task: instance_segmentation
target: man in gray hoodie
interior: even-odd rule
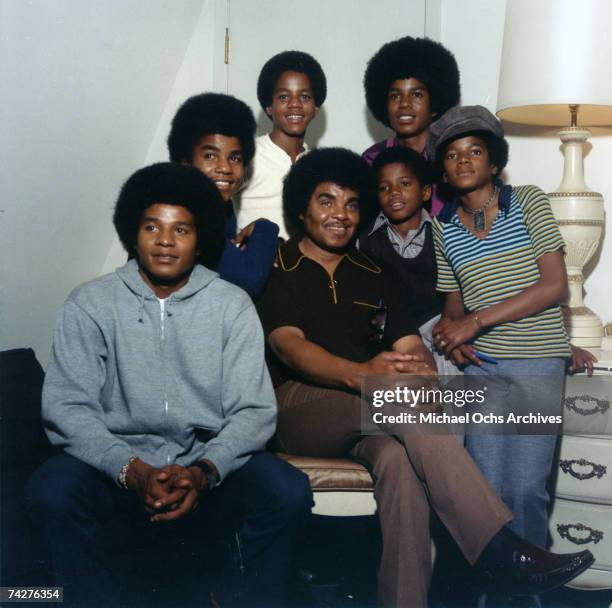
[[[213,182],[196,169],[172,163],[162,163],[139,170],[124,184],[115,208],[114,224],[130,260],[115,272],[78,287],[69,295],[57,324],[43,392],[43,416],[47,435],[62,452],[45,463],[30,479],[28,501],[30,511],[49,543],[56,584],[64,586],[64,603],[77,606],[117,605],[120,586],[101,538],[108,533],[103,523],[130,509],[153,524],[168,526],[179,520],[205,551],[216,521],[238,518],[241,550],[247,575],[246,605],[276,606],[285,604],[292,538],[309,513],[312,498],[307,478],[301,472],[263,450],[275,428],[277,404],[265,364],[263,334],[255,309],[246,293],[219,278],[212,268],[223,250],[224,204]]]

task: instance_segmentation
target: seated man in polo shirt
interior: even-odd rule
[[[425,435],[409,430],[393,435],[362,436],[359,389],[362,376],[413,373],[424,375],[436,373],[432,355],[424,345],[406,303],[399,300],[395,276],[352,247],[362,215],[366,217],[373,198],[372,178],[364,160],[345,149],[318,149],[301,158],[289,172],[283,188],[284,213],[302,233],[279,248],[278,261],[258,306],[271,352],[279,410],[276,440],[281,450],[297,455],[330,457],[350,455],[365,464],[372,473],[383,538],[383,550],[379,573],[379,597],[382,606],[426,606],[430,571],[429,511],[432,506],[471,564],[476,564],[498,588],[508,587],[528,594],[563,583],[587,567],[592,557],[589,553],[559,557],[524,542],[504,526],[514,517],[494,492],[455,436]],[[373,328],[372,315],[386,313],[386,322]]]

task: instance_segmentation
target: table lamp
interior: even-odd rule
[[[556,191],[548,194],[555,215],[566,243],[566,260],[570,294],[568,304],[563,307],[566,325],[572,343],[578,346],[599,348],[603,332],[601,320],[583,304],[583,268],[598,248],[604,225],[604,207],[602,195],[589,189],[584,180],[583,146],[591,133],[584,127],[612,125],[612,0],[508,0],[507,4],[497,104],[497,116],[504,121],[532,125],[565,127],[558,133],[563,144],[564,168],[561,184]]]

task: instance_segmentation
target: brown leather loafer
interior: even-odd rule
[[[485,549],[475,565],[485,576],[487,580],[486,587],[497,592],[519,595],[535,595],[549,591],[565,584],[579,575],[593,564],[594,558],[591,552],[587,550],[578,553],[562,554],[552,553],[525,541],[505,527],[496,535]]]

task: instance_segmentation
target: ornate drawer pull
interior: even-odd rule
[[[604,536],[603,532],[592,528],[581,523],[576,524],[557,524],[557,530],[561,538],[566,539],[577,545],[584,545],[592,542],[596,544],[602,540]],[[579,532],[589,531],[589,536],[582,538],[578,538],[572,535],[570,531],[572,529]]]
[[[607,472],[607,466],[598,464],[583,459],[573,460],[561,460],[559,464],[560,468],[565,474],[569,474],[573,477],[580,480],[586,480],[595,477],[601,479]],[[574,464],[583,467],[593,467],[588,473],[581,473],[573,469]]]
[[[598,413],[603,413],[610,409],[610,402],[606,400],[597,398],[589,395],[576,395],[578,396],[568,397],[564,400],[564,404],[567,409],[574,411],[578,414],[586,416]],[[591,408],[586,408],[578,406],[578,402],[582,402],[586,403],[593,402],[597,405]]]

